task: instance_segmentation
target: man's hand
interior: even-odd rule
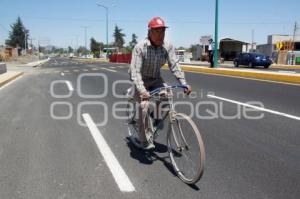
[[[184,93],[188,95],[192,92],[192,89],[190,85],[184,85],[188,87],[184,89]]]
[[[145,100],[149,99],[150,95],[150,93],[146,91],[141,93],[140,92],[140,97],[142,101]]]

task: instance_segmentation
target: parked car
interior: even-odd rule
[[[253,68],[256,66],[264,66],[262,67],[267,68],[273,63],[272,61],[269,57],[262,54],[256,53],[240,53],[234,60],[234,66],[237,67],[240,65],[245,65]]]

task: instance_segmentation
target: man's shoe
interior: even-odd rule
[[[143,145],[143,149],[146,150],[151,150],[155,149],[155,145],[152,143],[145,142]]]

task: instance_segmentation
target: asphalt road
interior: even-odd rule
[[[123,119],[117,119],[113,115],[124,116],[119,112],[114,112],[116,103],[126,102],[115,95],[121,95],[129,84],[122,82],[114,83],[118,80],[128,80],[127,64],[97,63],[93,64],[67,59],[53,59],[38,68],[29,71],[23,76],[0,90],[0,198],[24,198],[28,199],[53,198],[158,198],[245,199],[249,198],[292,199],[299,198],[300,192],[300,105],[300,86],[212,75],[186,73],[186,78],[193,88],[194,93],[188,98],[178,93],[176,101],[191,102],[191,106],[183,105],[176,108],[181,111],[192,115],[201,132],[206,148],[206,163],[203,178],[194,186],[189,186],[180,181],[173,173],[166,150],[164,133],[159,138],[155,153],[146,153],[136,149],[126,141],[127,128]],[[128,181],[117,181],[112,166],[123,171],[116,176],[127,175]],[[165,82],[174,83],[175,81],[168,71],[162,71]],[[82,115],[88,116],[100,126],[88,129],[89,122]],[[120,167],[114,161],[110,168],[108,161],[113,154]],[[135,189],[131,192],[122,191],[120,183],[125,183],[125,189]],[[264,107],[263,111],[254,109],[256,107]],[[110,150],[101,148],[106,144]],[[247,104],[256,105],[247,109]]]

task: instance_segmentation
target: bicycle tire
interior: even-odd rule
[[[188,184],[194,184],[198,182],[202,176],[204,171],[205,157],[205,150],[203,141],[200,133],[196,125],[191,118],[186,115],[182,113],[175,113],[172,117],[171,127],[168,132],[167,139],[167,143],[169,151],[169,155],[174,169],[180,179],[184,182]],[[191,158],[187,158],[189,152],[190,154],[193,148],[194,151],[193,158],[196,162],[192,162]],[[180,161],[187,163],[187,166],[183,166]],[[187,136],[189,131],[190,136]],[[183,128],[186,131],[182,131]]]

